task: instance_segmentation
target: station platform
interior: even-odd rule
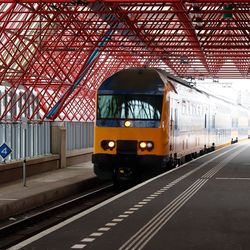
[[[243,250],[250,249],[250,242],[249,238],[250,224],[250,141],[245,141],[216,151],[203,156],[161,175],[148,180],[93,207],[10,248],[11,249],[94,249],[125,250],[143,249],[150,250],[154,249],[183,250],[218,250]]]
[[[29,210],[66,197],[80,191],[96,178],[95,174],[93,172],[92,162],[88,161],[80,164],[70,166],[66,168],[51,171],[29,177],[26,180],[26,186],[24,186],[22,180],[15,181],[0,185],[0,220],[5,220],[9,218],[14,220],[16,215],[25,212]]]

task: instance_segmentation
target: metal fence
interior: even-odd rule
[[[12,149],[12,153],[6,157],[6,161],[23,159],[25,157],[29,158],[30,157],[34,157],[40,155],[46,155],[51,153],[51,148],[50,144],[51,136],[50,122],[44,122],[42,123],[28,123],[26,132],[22,127],[21,123],[0,123],[0,146],[5,143]]]
[[[0,147],[4,142],[12,149],[12,153],[5,158],[6,161],[23,159],[24,157],[28,158],[45,155],[51,154],[51,122],[46,122],[38,123],[34,122],[32,123],[28,123],[26,132],[22,127],[21,123],[0,123]],[[67,132],[67,150],[69,151],[77,149],[81,149],[93,147],[93,136],[94,122],[63,122]],[[4,159],[0,156],[0,162]]]
[[[67,133],[67,150],[69,151],[77,149],[80,149],[93,147],[94,129],[94,123],[92,122],[65,122],[64,125],[66,129]]]

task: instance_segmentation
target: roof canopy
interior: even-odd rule
[[[5,108],[0,110],[0,120],[9,119],[19,120],[24,115],[31,119],[46,119],[48,113],[56,107],[51,119],[70,120],[94,120],[94,96],[97,86],[106,78],[118,70],[128,67],[155,67],[164,69],[177,76],[201,78],[211,77],[220,78],[249,78],[250,36],[249,28],[250,12],[250,1],[228,1],[218,2],[214,0],[181,1],[177,0],[164,1],[144,0],[131,1],[125,0],[118,1],[112,0],[95,1],[87,0],[74,0],[70,1],[60,0],[49,1],[21,0],[8,0],[0,4],[0,84],[6,86],[0,97],[0,101]],[[31,108],[35,103],[38,107]]]

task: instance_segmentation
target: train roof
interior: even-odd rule
[[[127,94],[131,93],[136,94],[145,94],[162,95],[164,91],[164,83],[168,83],[171,84],[175,83],[180,84],[189,88],[191,88],[200,93],[223,101],[231,104],[236,105],[236,104],[229,101],[223,98],[210,94],[191,85],[186,81],[169,73],[164,70],[157,68],[127,68],[129,69],[124,69],[117,72],[105,80],[100,86],[98,90],[98,94]],[[174,90],[175,90],[174,84],[172,85]]]
[[[157,70],[153,68],[128,68],[117,72],[105,80],[100,86],[98,90],[98,94],[119,94],[130,93],[145,94],[145,93],[158,95],[162,95],[164,90],[164,84],[165,80],[161,74]]]
[[[127,68],[129,69],[124,69],[117,72],[105,80],[100,86],[98,90],[98,94],[122,94],[126,93],[143,94],[148,93],[146,94],[162,95],[164,90],[164,83],[168,82],[172,85],[172,82],[178,83],[186,86],[187,87],[191,87],[188,83],[182,79],[174,76],[167,72],[161,69],[157,68]],[[196,90],[200,92],[202,91]]]

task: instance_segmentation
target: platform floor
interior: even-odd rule
[[[183,250],[246,250],[250,248],[250,142],[246,141],[211,153],[173,170],[138,185],[102,203],[55,226],[9,249],[91,249],[128,250],[132,249]]]
[[[75,165],[62,169],[51,171],[41,174],[32,176],[27,178],[25,187],[22,180],[17,181],[0,185],[0,220],[4,220],[9,218],[14,221],[16,215],[36,207],[46,204],[51,201],[54,201],[76,192],[81,189],[82,186],[86,184],[86,182],[96,177],[93,171],[93,167],[91,162],[83,162],[83,163]]]

